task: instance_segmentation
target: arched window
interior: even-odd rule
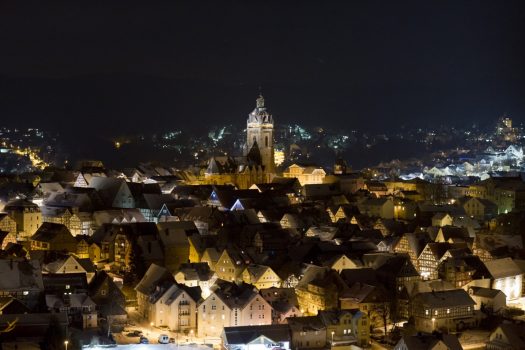
[[[265,147],[268,147],[269,145],[269,141],[268,136],[265,136]]]

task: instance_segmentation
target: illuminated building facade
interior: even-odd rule
[[[211,158],[204,173],[204,183],[221,185],[226,184],[232,184],[242,189],[245,189],[256,183],[263,183],[270,182],[275,174],[275,158],[273,132],[274,134],[274,124],[272,115],[266,110],[264,98],[261,94],[257,99],[255,109],[249,114],[247,122],[247,138],[243,157],[215,156]]]
[[[18,234],[18,240],[28,240],[38,229],[42,223],[42,217],[40,209],[36,204],[24,199],[18,199],[8,203],[4,209],[8,214],[16,223]]]
[[[266,172],[273,173],[275,165],[274,154],[274,143],[273,136],[274,124],[272,115],[267,110],[265,106],[265,101],[262,95],[259,95],[256,101],[256,107],[249,115],[247,122],[247,131],[246,154],[247,156],[254,147],[259,149],[261,160],[261,164]]]

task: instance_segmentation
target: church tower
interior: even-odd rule
[[[268,113],[263,96],[260,94],[256,101],[256,107],[249,115],[247,122],[247,131],[246,154],[250,153],[254,147],[258,148],[261,156],[261,163],[264,167],[265,173],[273,173],[275,165],[274,160],[273,129],[274,125],[272,115]]]

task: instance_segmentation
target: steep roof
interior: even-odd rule
[[[259,147],[258,146],[257,141],[255,141],[246,156],[246,157],[248,164],[253,165],[261,165],[262,163],[262,159]]]
[[[53,241],[57,237],[62,235],[69,236],[74,240],[73,236],[69,230],[65,225],[56,223],[46,222],[42,223],[42,224],[31,238],[31,240],[39,241],[44,242],[49,242]]]
[[[173,277],[169,271],[165,268],[155,264],[151,264],[141,280],[134,289],[143,294],[148,295],[153,292],[160,283],[164,280],[170,280],[174,281]]]
[[[488,288],[480,287],[476,287],[474,286],[469,288],[469,290],[472,290],[472,295],[487,298],[493,298],[497,296],[499,293],[504,294],[501,290]]]
[[[508,340],[508,344],[512,345],[514,349],[521,349],[525,348],[525,326],[521,325],[509,323],[502,323],[499,327],[503,333],[504,333]]]
[[[282,288],[271,287],[271,288],[263,289],[259,290],[261,295],[267,302],[271,304],[273,309],[278,312],[287,312],[292,307],[300,308],[299,307],[297,296],[294,288]]]
[[[170,287],[167,289],[162,297],[165,297],[164,304],[171,305],[178,297],[180,295],[185,291],[189,297],[194,301],[199,302],[201,298],[201,292],[202,292],[200,287],[189,287],[182,284],[174,283],[170,283]]]
[[[229,345],[240,344],[247,344],[262,336],[267,338],[274,343],[284,342],[288,342],[291,340],[290,329],[287,324],[276,324],[274,325],[246,326],[234,327],[224,327],[224,335],[225,343]]]
[[[474,301],[466,291],[462,289],[455,289],[453,290],[438,291],[419,293],[414,296],[414,300],[420,300],[423,304],[433,308],[455,307],[460,306],[473,305],[477,304]]]
[[[402,338],[396,347],[401,343],[404,342],[407,350],[429,350],[436,349],[436,347],[441,341],[445,347],[450,350],[463,350],[463,348],[458,340],[457,336],[447,334],[439,335],[418,333],[417,335],[405,336]]]
[[[10,201],[5,205],[4,209],[5,211],[16,210],[22,210],[27,208],[31,208],[37,210],[39,210],[39,206],[34,203],[26,199],[17,199]]]
[[[193,221],[173,221],[169,222],[165,222],[157,223],[157,225],[159,236],[162,242],[166,246],[176,244],[180,244],[184,245],[188,244],[188,237],[194,234],[198,234],[198,230]]]
[[[224,280],[218,280],[212,289],[216,296],[220,298],[230,309],[237,308],[241,309],[258,294],[258,293],[255,287],[249,284],[243,283],[239,285],[232,282],[222,281]]]
[[[495,279],[520,275],[523,273],[517,264],[510,258],[504,258],[502,259],[498,259],[485,262],[485,265],[492,276]]]
[[[319,316],[307,316],[305,317],[291,317],[287,318],[288,324],[292,332],[315,331],[326,329],[326,328]]]

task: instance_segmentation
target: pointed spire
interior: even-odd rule
[[[254,142],[246,157],[247,157],[248,163],[251,165],[261,165],[262,163],[262,159],[259,147],[258,146],[257,141],[254,141]]]

